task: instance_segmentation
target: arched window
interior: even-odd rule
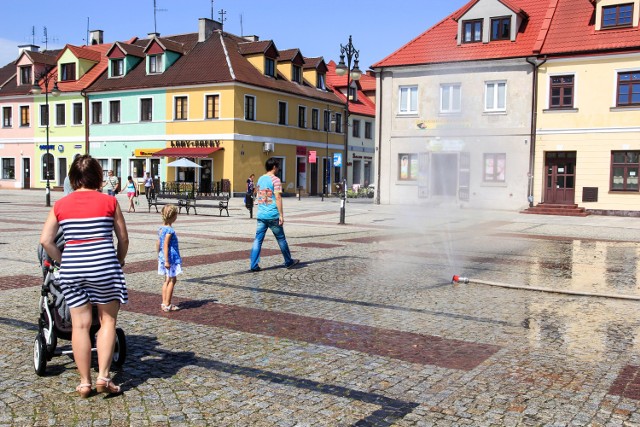
[[[55,177],[54,156],[50,153],[45,153],[42,158],[42,176],[44,180],[48,179],[54,181]]]

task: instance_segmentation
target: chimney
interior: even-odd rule
[[[39,46],[33,45],[34,44],[29,44],[27,45],[19,45],[18,47],[19,53],[18,51],[18,56],[24,52],[24,51],[37,52],[39,51]]]
[[[203,42],[207,40],[215,30],[222,30],[222,25],[220,22],[206,18],[199,18],[198,42]]]
[[[150,32],[152,33],[148,33],[148,37],[149,39],[153,39],[155,37],[160,37],[160,33],[156,32]]]
[[[259,36],[255,35],[248,35],[243,37],[244,39],[251,42],[255,42],[259,41]]]
[[[102,44],[104,43],[103,39],[103,35],[104,31],[102,30],[91,30],[90,33],[89,40],[89,44],[92,45]]]

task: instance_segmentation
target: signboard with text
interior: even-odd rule
[[[342,153],[334,153],[333,158],[333,166],[336,167],[341,167],[342,165]]]

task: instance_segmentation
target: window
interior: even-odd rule
[[[638,175],[640,167],[640,151],[613,151],[611,154],[611,181],[610,185],[611,191],[639,191],[638,180]]]
[[[618,73],[617,104],[619,106],[627,106],[640,105],[640,71],[630,72]]]
[[[554,76],[550,77],[550,98],[549,107],[550,109],[557,108],[573,108],[574,80],[574,75],[566,75],[564,76]]]
[[[54,158],[53,154],[49,153],[45,153],[42,157],[42,168],[41,175],[43,180],[49,179],[50,180],[55,180],[55,173]]]
[[[398,156],[398,179],[401,181],[416,181],[418,176],[418,155],[415,153],[399,153]]]
[[[323,129],[325,132],[329,132],[331,128],[331,111],[324,111],[324,120]]]
[[[286,159],[285,157],[281,157],[273,156],[273,158],[277,160],[279,163],[279,167],[275,175],[280,179],[283,184],[284,184],[286,175],[285,171],[286,163]],[[283,191],[284,191],[284,186],[282,187]]]
[[[447,84],[441,86],[440,91],[441,93],[440,112],[445,113],[461,112],[461,88],[460,84]]]
[[[59,126],[64,126],[66,122],[66,111],[65,104],[56,104],[55,106],[56,118],[56,125]]]
[[[47,126],[49,123],[49,115],[48,106],[45,104],[41,105],[40,106],[40,126]]]
[[[148,59],[149,59],[149,72],[150,74],[154,74],[161,73],[162,71],[162,55],[150,55]]]
[[[511,17],[504,17],[498,18],[491,19],[491,40],[510,40],[511,34],[511,29],[510,31],[511,23]]]
[[[608,6],[603,6],[602,11],[602,28],[632,26],[633,8],[633,4],[623,4]]]
[[[92,102],[91,104],[92,116],[92,124],[101,124],[102,122],[102,103],[100,102]]]
[[[206,119],[219,119],[219,95],[206,95]]]
[[[5,129],[6,128],[12,127],[12,108],[10,107],[3,107],[2,110],[3,114],[2,115],[2,125]]]
[[[364,137],[367,139],[372,139],[372,122],[365,122],[365,124]]]
[[[314,108],[313,110],[312,108],[311,126],[313,130],[318,130],[319,128],[319,110]]]
[[[265,58],[265,75],[273,77],[275,77],[275,63],[274,59],[270,58]]]
[[[244,108],[245,112],[245,120],[256,120],[256,114],[255,97],[253,96],[245,95],[245,104]]]
[[[124,59],[120,58],[119,59],[115,59],[111,60],[111,75],[112,77],[116,77],[123,76],[124,74]]]
[[[341,117],[342,119],[342,114],[340,113],[336,113],[335,116],[335,132],[338,133],[342,133],[342,122]]]
[[[299,106],[298,117],[298,127],[302,128],[306,128],[307,127],[306,118],[306,107],[302,106]]]
[[[303,82],[301,77],[302,71],[300,66],[293,65],[292,68],[292,81],[299,83]]]
[[[467,43],[482,42],[482,30],[483,22],[481,19],[479,20],[464,21],[462,25],[463,25],[463,43]]]
[[[83,122],[83,112],[82,103],[73,103],[72,107],[73,115],[73,124],[76,125],[81,125]]]
[[[279,100],[278,105],[278,124],[283,125],[287,125],[287,103]]]
[[[350,100],[353,101],[357,101],[357,88],[354,86],[350,86],[348,90],[348,95]]]
[[[21,106],[20,109],[20,126],[25,127],[29,127],[30,125],[30,117],[29,106]]]
[[[109,102],[110,106],[110,123],[119,123],[120,121],[120,101],[111,101]]]
[[[489,82],[485,84],[485,111],[506,111],[506,82]]]
[[[74,63],[69,63],[65,64],[61,64],[61,81],[69,81],[76,80],[76,64]]]
[[[325,78],[326,78],[325,74],[321,73],[318,73],[317,78],[317,82],[316,87],[323,90],[326,89]]]
[[[400,87],[399,106],[399,112],[402,114],[413,114],[417,113],[417,106],[418,86],[408,86],[406,87]]]
[[[20,69],[20,83],[21,85],[25,85],[32,84],[31,75],[32,66],[21,66]]]
[[[506,158],[506,154],[502,153],[489,153],[484,155],[484,161],[483,180],[486,182],[505,182],[505,174]]]
[[[140,100],[140,121],[143,122],[148,122],[152,121],[152,98],[143,98],[141,99]]]
[[[15,179],[15,159],[13,158],[3,158],[2,161],[2,179]]]
[[[358,138],[360,137],[360,120],[358,120],[354,119],[352,122],[352,136]]]
[[[175,97],[174,102],[174,120],[187,120],[188,97],[184,96]]]

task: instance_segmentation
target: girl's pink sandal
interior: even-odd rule
[[[91,395],[92,391],[91,384],[89,383],[82,383],[76,387],[76,391],[80,396],[82,398],[87,398]]]

